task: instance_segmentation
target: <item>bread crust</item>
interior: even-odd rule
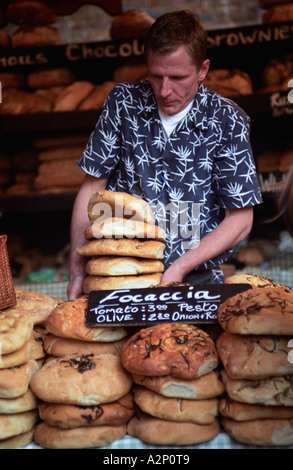
[[[252,380],[246,379],[233,379],[229,377],[225,369],[222,369],[221,376],[225,386],[227,394],[230,399],[244,403],[261,405],[282,406],[293,406],[293,389],[292,385],[293,381],[293,376],[291,375],[279,377],[268,377],[270,378]]]
[[[126,425],[114,426],[95,426],[86,428],[81,427],[70,429],[61,429],[54,426],[51,426],[44,422],[42,422],[37,428],[34,434],[34,441],[42,447],[53,449],[80,449],[106,446],[117,440],[122,439],[126,433]]]
[[[17,303],[15,307],[11,307],[5,311],[11,313],[18,312],[22,312],[28,314],[33,320],[33,324],[43,323],[48,317],[52,311],[58,304],[59,300],[46,294],[30,291],[22,289],[15,289]]]
[[[276,287],[256,287],[229,298],[221,304],[218,310],[218,320],[223,329],[232,333],[245,334],[253,334],[260,335],[264,334],[277,335],[286,335],[288,336],[293,334],[293,291],[288,292],[282,288]]]
[[[110,276],[133,275],[150,273],[159,272],[163,272],[164,266],[162,262],[158,260],[152,259],[141,259],[132,257],[106,256],[101,256],[99,257],[94,257],[89,260],[86,265],[86,270],[87,274],[91,275]]]
[[[85,230],[84,238],[88,240],[96,239],[105,237],[108,238],[114,237],[115,238],[120,238],[124,237],[129,238],[140,238],[153,239],[163,241],[166,237],[166,233],[164,229],[154,224],[150,224],[140,221],[117,217],[109,217],[111,218],[102,219],[101,221],[97,220]]]
[[[130,288],[134,289],[143,288],[148,288],[156,285],[160,283],[162,277],[162,273],[154,273],[150,274],[142,274],[133,276],[129,275],[125,276],[102,276],[88,275],[85,279],[83,283],[83,293],[88,294],[92,291],[108,290],[121,289],[126,289]]]
[[[133,220],[140,220],[146,223],[153,224],[156,222],[151,208],[147,202],[140,198],[124,192],[118,192],[106,190],[102,190],[91,195],[88,204],[88,214],[90,222],[94,223],[96,219],[100,217],[101,211],[107,210],[107,215],[110,217],[130,218]],[[103,206],[99,206],[100,203]]]
[[[44,365],[39,370],[32,378],[30,384],[31,389],[40,400],[50,403],[54,403],[91,406],[115,401],[127,394],[130,390],[132,385],[132,380],[128,372],[123,369],[121,363],[120,358],[111,354],[89,355],[76,355],[67,355],[60,358],[55,358]]]
[[[121,361],[126,370],[134,374],[143,374],[149,376],[156,376],[171,375],[174,377],[191,380],[214,370],[218,364],[218,355],[214,343],[207,333],[195,325],[186,324],[166,323],[168,324],[157,325],[147,328],[141,330],[128,339],[123,347],[121,355]]]
[[[287,446],[293,444],[293,434],[292,419],[259,419],[243,422],[235,421],[229,418],[223,418],[221,422],[226,432],[236,440],[243,443],[264,446],[264,445],[273,446]]]
[[[48,424],[63,429],[67,429],[79,427],[106,426],[104,425],[114,426],[118,426],[126,423],[134,415],[135,411],[134,404],[131,391],[130,392],[116,401],[111,403],[89,406],[83,406],[49,403],[40,401],[38,406],[40,418]]]
[[[267,406],[243,403],[232,400],[225,397],[220,400],[219,407],[219,413],[223,416],[238,421],[248,421],[258,419],[263,419],[267,418],[274,419],[293,419],[293,406],[273,406],[265,405]]]
[[[288,344],[290,337],[284,336],[262,335],[242,335],[231,333],[227,331],[221,334],[216,343],[218,353],[225,369],[231,378],[240,379],[260,379],[272,376],[280,376],[293,374],[293,365],[288,360],[288,355],[290,351]]]
[[[30,338],[33,328],[33,322],[32,318],[28,315],[21,311],[17,312],[18,311],[9,312],[11,311],[4,311],[0,313],[0,330],[1,350],[1,354],[5,355],[16,351],[20,349]]]
[[[77,253],[81,256],[85,256],[89,257],[94,256],[110,255],[123,256],[131,256],[140,258],[163,259],[164,255],[165,246],[162,242],[155,240],[128,239],[126,238],[116,239],[110,238],[105,238],[101,239],[91,240],[81,246],[77,247]]]
[[[138,9],[131,9],[127,10],[114,18],[111,24],[110,29],[110,35],[111,39],[122,39],[136,37],[144,37],[155,20],[147,13],[142,10]]]
[[[210,440],[218,435],[220,431],[219,422],[215,419],[213,423],[205,425],[201,424],[176,422],[153,417],[143,413],[139,416],[134,416],[127,425],[127,433],[130,435],[150,444],[161,445],[190,445],[199,443]]]
[[[96,327],[89,327],[86,323],[86,315],[88,304],[88,298],[80,298],[72,301],[67,301],[55,308],[51,313],[45,324],[47,331],[59,337],[75,339],[85,341],[106,341],[104,342],[120,340],[128,335],[125,328],[121,327],[106,327],[102,328]]]
[[[21,365],[17,367],[7,368],[0,370],[0,397],[5,399],[10,398],[15,398],[25,394],[28,389],[30,381],[33,375],[38,371],[39,367],[35,360],[29,359],[28,361]]]
[[[78,353],[79,354],[102,354],[109,353],[120,357],[123,344],[126,340],[126,338],[121,339],[121,340],[105,342],[99,342],[85,341],[69,338],[63,338],[52,334],[48,334],[44,340],[44,350],[46,354],[57,357],[61,357],[65,355]]]
[[[209,373],[192,380],[185,380],[173,377],[171,375],[161,376],[147,376],[136,374],[132,374],[132,378],[135,383],[153,391],[163,396],[173,398],[200,399],[207,399],[217,397],[225,392],[225,388],[217,370]]]
[[[141,410],[149,415],[162,419],[178,422],[184,422],[202,424],[209,424],[213,423],[218,414],[218,399],[216,398],[204,399],[198,400],[170,398],[165,397],[144,387],[135,387],[133,392],[134,401]]]

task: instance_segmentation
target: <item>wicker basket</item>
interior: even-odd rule
[[[3,234],[0,238],[0,310],[16,305],[17,301],[16,300],[16,296],[13,281],[12,275],[9,262],[8,253],[6,244],[7,240],[7,236]]]

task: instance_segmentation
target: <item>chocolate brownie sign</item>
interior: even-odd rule
[[[175,286],[135,289],[127,289],[95,291],[90,291],[86,319],[86,323],[90,326],[122,326],[147,325],[168,322],[213,323],[217,321],[217,310],[221,303],[226,299],[251,288],[250,284],[216,284],[218,285],[196,286],[192,285],[188,286]]]

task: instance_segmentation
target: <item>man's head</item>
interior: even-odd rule
[[[205,59],[206,45],[206,36],[204,31],[197,19],[193,14],[185,11],[181,11],[176,13],[168,13],[158,18],[151,28],[146,41],[146,56],[149,73],[149,80],[152,86],[159,108],[168,115],[174,115],[185,109],[188,104],[194,99],[200,82],[205,78],[209,68],[209,60]]]
[[[198,71],[201,67],[206,57],[207,45],[207,34],[196,15],[186,10],[170,12],[159,17],[151,27],[145,41],[145,53],[147,58],[150,50],[151,51],[156,54],[164,54],[173,51],[182,45],[186,46],[192,60],[195,64]]]

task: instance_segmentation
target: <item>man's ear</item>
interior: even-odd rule
[[[204,80],[209,70],[210,65],[210,61],[209,59],[205,59],[203,63],[199,72],[199,80],[202,81]]]

